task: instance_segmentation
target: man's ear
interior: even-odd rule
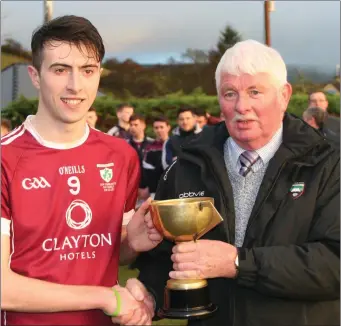
[[[292,93],[292,88],[291,84],[287,83],[282,87],[281,92],[281,103],[283,114],[287,109]]]
[[[28,69],[28,73],[31,79],[32,83],[36,89],[40,90],[40,77],[39,73],[36,68],[30,65],[27,69]]]

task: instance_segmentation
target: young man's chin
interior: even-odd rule
[[[59,120],[66,124],[72,124],[79,123],[84,122],[82,123],[86,124],[86,113],[82,114],[77,113],[79,114],[67,115],[59,116]]]

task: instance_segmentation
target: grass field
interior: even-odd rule
[[[120,285],[124,286],[127,280],[127,279],[137,277],[138,275],[138,271],[136,270],[131,270],[126,266],[124,266],[120,268],[119,273],[119,279]],[[155,322],[153,322],[153,325],[187,325],[187,321],[177,320],[173,320],[165,319]]]

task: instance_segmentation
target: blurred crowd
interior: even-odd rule
[[[136,113],[134,107],[127,103],[122,103],[116,108],[117,124],[112,127],[107,133],[112,136],[118,137],[127,141],[136,151],[140,160],[141,172],[141,180],[137,205],[138,205],[149,197],[154,197],[159,180],[165,170],[176,158],[183,143],[200,134],[203,129],[215,124],[219,123],[224,120],[223,114],[218,117],[212,116],[206,111],[199,108],[186,107],[177,109],[177,116],[176,125],[172,130],[170,122],[165,116],[159,116],[155,118],[152,123],[153,137],[147,137],[146,132],[147,124],[144,116]],[[320,132],[334,144],[339,147],[340,127],[339,119],[328,115],[328,101],[326,95],[322,92],[314,92],[309,95],[309,101],[302,117],[305,122]],[[96,128],[98,117],[95,107],[91,107],[88,112],[87,121],[92,128]],[[5,119],[1,119],[1,137],[7,134],[12,129],[10,120]]]
[[[223,117],[214,117],[204,110],[190,107],[181,108],[177,110],[177,125],[172,130],[170,122],[165,116],[159,116],[154,118],[152,123],[153,137],[147,137],[146,132],[147,124],[145,116],[135,113],[135,108],[127,103],[123,103],[116,108],[117,124],[112,127],[107,133],[112,136],[124,139],[135,149],[139,157],[142,174],[139,190],[139,199],[137,205],[150,196],[154,198],[158,182],[164,170],[175,160],[184,141],[196,136],[205,128],[223,121]],[[91,107],[88,113],[88,124],[95,129],[98,118],[95,108]]]

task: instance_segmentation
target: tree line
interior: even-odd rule
[[[211,95],[216,95],[216,90],[214,76],[217,65],[220,59],[227,49],[242,40],[241,34],[228,24],[220,33],[215,47],[209,50],[205,50],[188,48],[181,56],[182,60],[178,62],[171,56],[166,64],[142,65],[130,59],[120,61],[115,58],[106,59],[103,63],[106,73],[102,75],[100,83],[100,89],[102,92],[124,100],[132,97],[143,98],[152,98],[166,96],[164,95],[175,93],[186,95],[196,93]],[[31,53],[15,40],[7,38],[1,48],[2,52],[12,54],[27,59],[31,59]],[[306,79],[302,74],[298,74],[298,78],[293,84],[294,92],[301,93],[305,93],[320,89],[324,85],[318,85]]]

